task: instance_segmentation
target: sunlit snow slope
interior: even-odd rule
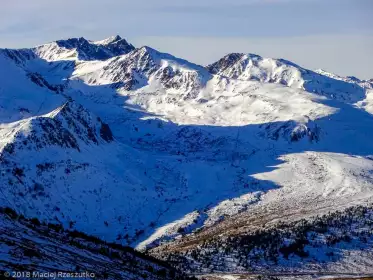
[[[372,83],[352,77],[341,77],[321,70],[311,71],[286,60],[265,58],[251,54],[229,54],[217,62],[204,67],[147,47],[136,48],[117,35],[102,41],[94,42],[81,38],[62,40],[29,49],[14,50],[0,49],[0,147],[1,151],[0,204],[13,208],[27,216],[36,216],[43,220],[61,223],[107,240],[144,248],[156,246],[161,242],[180,238],[202,228],[215,227],[241,213],[264,215],[268,221],[284,218],[272,215],[278,211],[292,210],[286,219],[294,220],[371,201],[373,193],[373,148]]]

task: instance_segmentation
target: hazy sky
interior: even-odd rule
[[[81,36],[94,41],[118,34],[127,39],[136,46],[147,45],[203,65],[211,63],[230,52],[249,52],[268,57],[279,57],[287,59],[309,68],[321,68],[342,75],[354,75],[361,78],[373,78],[373,0],[184,0],[107,0],[103,1],[91,0],[1,0],[0,17],[0,47],[27,47],[58,39]]]

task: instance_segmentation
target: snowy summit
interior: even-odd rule
[[[0,222],[8,229],[0,234],[3,239],[15,230],[19,239],[40,234],[28,219],[36,218],[41,222],[56,224],[66,229],[125,246],[130,246],[167,261],[185,272],[214,273],[218,272],[241,273],[271,270],[293,272],[373,272],[373,228],[371,223],[373,194],[373,82],[352,77],[343,77],[321,70],[310,70],[284,59],[265,58],[250,53],[231,53],[207,66],[202,66],[146,46],[137,48],[118,35],[99,41],[91,41],[84,38],[64,39],[27,49],[0,49],[0,203],[3,215]],[[149,279],[158,279],[154,271],[162,270],[168,278],[185,276],[152,260],[147,264],[142,255],[135,255],[150,267]],[[9,263],[18,263],[9,247],[1,245],[1,254],[9,257]],[[53,236],[52,246],[70,236],[61,232]],[[25,220],[8,220],[15,215],[23,215]],[[0,269],[9,269],[9,264],[1,262]],[[28,227],[28,234],[17,230]],[[39,236],[38,244],[47,237]],[[102,251],[114,250],[110,246]],[[50,256],[46,251],[39,255]]]

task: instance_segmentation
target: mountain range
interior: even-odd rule
[[[266,273],[373,273],[373,221],[372,210],[373,186],[373,80],[361,80],[355,77],[343,77],[321,70],[310,70],[284,59],[265,58],[254,54],[232,53],[207,66],[202,66],[146,46],[137,48],[118,35],[101,41],[92,41],[81,38],[61,40],[28,49],[0,49],[0,206],[8,210],[1,223],[0,238],[10,240],[14,229],[29,227],[41,240],[46,238],[40,224],[30,226],[30,219],[37,218],[41,223],[57,225],[71,232],[80,232],[108,243],[132,247],[177,268],[177,273],[167,267],[160,275],[141,274],[116,276],[125,279],[150,279],[185,273],[199,275]],[[5,270],[19,262],[10,246],[3,245],[1,251],[0,269]],[[48,237],[55,246],[68,237],[61,233]],[[29,257],[33,263],[40,264],[45,254]],[[9,210],[22,216],[22,220],[9,218]]]

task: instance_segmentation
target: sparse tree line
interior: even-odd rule
[[[262,269],[280,267],[285,264],[289,267],[298,268],[316,261],[321,265],[325,264],[325,258],[329,262],[339,261],[343,255],[341,248],[345,247],[361,250],[367,250],[372,247],[373,239],[373,205],[367,206],[355,206],[342,211],[338,211],[307,220],[303,219],[290,223],[280,222],[275,227],[259,229],[253,232],[232,236],[212,236],[203,240],[197,245],[184,251],[170,252],[165,259],[171,262],[177,267],[187,271],[232,271],[232,267],[242,270],[251,271]],[[317,251],[317,255],[312,252]]]
[[[153,257],[139,252],[130,247],[124,246],[117,243],[106,242],[94,236],[75,230],[68,230],[64,228],[62,224],[48,223],[41,221],[36,218],[27,218],[8,207],[0,207],[0,219],[9,219],[15,223],[19,223],[23,228],[27,228],[31,231],[36,232],[37,236],[41,236],[49,240],[57,241],[55,245],[64,244],[77,248],[79,250],[87,251],[97,256],[104,256],[110,259],[110,261],[117,265],[119,270],[141,276],[141,279],[168,279],[173,280],[192,279],[171,267],[168,263],[157,259]],[[1,242],[12,248],[11,253],[13,257],[23,259],[26,257],[34,260],[37,259],[42,260],[48,258],[45,253],[42,247],[36,246],[24,246],[13,238],[4,238],[0,237]],[[97,266],[96,276],[100,279],[116,279],[114,274],[107,270],[101,271]],[[19,267],[16,262],[14,268],[27,270],[27,267]],[[77,266],[75,270],[79,271],[82,267]],[[9,236],[13,236],[13,233],[9,232]],[[6,232],[4,227],[3,234]]]

